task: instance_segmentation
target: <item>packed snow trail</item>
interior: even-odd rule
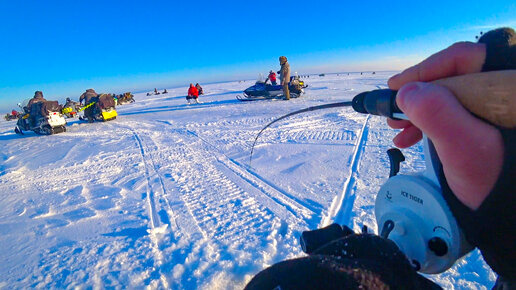
[[[357,178],[358,164],[367,139],[368,130],[367,126],[368,124],[369,116],[368,114],[364,121],[363,127],[361,129],[357,139],[357,143],[351,159],[351,166],[344,185],[342,192],[336,196],[329,209],[328,214],[322,221],[321,227],[325,227],[333,223],[350,226],[349,221],[350,215],[352,211],[356,191],[356,187],[355,183]]]
[[[0,121],[0,260],[0,288],[63,288],[67,287],[181,289],[241,289],[257,272],[276,262],[302,255],[298,240],[301,232],[334,221],[347,224],[358,230],[364,225],[376,230],[373,207],[376,193],[388,176],[389,166],[386,150],[390,147],[395,131],[388,128],[382,118],[356,114],[350,109],[328,109],[295,116],[277,123],[263,133],[255,149],[252,167],[248,164],[251,143],[260,129],[275,118],[306,107],[349,100],[358,92],[384,86],[390,73],[371,75],[329,75],[305,79],[309,85],[306,96],[289,101],[273,100],[241,102],[234,97],[255,82],[249,81],[204,85],[206,94],[200,97],[202,104],[186,106],[186,88],[168,89],[168,95],[145,96],[145,92],[135,95],[136,103],[116,107],[120,116],[113,122],[86,124],[71,119],[65,133],[49,136],[16,136],[13,131],[14,122]],[[448,272],[430,277],[448,289],[481,289],[493,286],[494,276],[476,250]],[[424,168],[421,145],[403,151],[408,160],[402,164],[402,172],[414,172]]]

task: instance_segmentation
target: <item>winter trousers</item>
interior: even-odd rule
[[[289,91],[288,84],[283,84],[282,86],[283,90],[283,93],[286,100],[290,100],[290,93]]]

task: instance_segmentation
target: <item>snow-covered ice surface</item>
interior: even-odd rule
[[[259,271],[276,262],[303,255],[298,240],[302,231],[335,221],[352,226],[357,232],[364,224],[376,230],[373,206],[376,192],[387,177],[389,164],[386,150],[392,146],[391,140],[396,132],[387,127],[384,118],[356,114],[349,108],[322,110],[295,116],[274,125],[263,133],[255,150],[251,168],[249,164],[250,146],[259,130],[274,118],[305,107],[350,99],[360,91],[386,87],[386,80],[392,73],[314,76],[305,80],[309,86],[304,97],[288,101],[240,102],[234,98],[253,81],[205,85],[200,105],[187,105],[184,96],[187,88],[168,89],[168,94],[155,96],[135,95],[136,103],[117,107],[120,116],[113,122],[88,124],[70,121],[66,133],[49,136],[37,136],[30,132],[21,137],[13,133],[14,122],[0,121],[0,288],[65,288],[79,286],[102,288],[121,288],[240,289]],[[478,252],[474,251],[448,271],[431,278],[447,289],[484,289],[493,287],[495,277]],[[403,151],[408,160],[402,166],[402,173],[423,170],[422,147],[416,146]]]

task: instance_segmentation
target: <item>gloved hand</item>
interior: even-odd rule
[[[326,244],[313,252],[310,256],[281,262],[266,269],[255,276],[246,287],[246,289],[381,289],[441,289],[438,285],[418,274],[413,268],[405,256],[392,241],[372,234],[351,234]]]

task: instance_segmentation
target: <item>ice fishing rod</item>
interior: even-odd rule
[[[77,111],[77,113],[78,113],[96,104],[95,100],[94,102],[92,102],[82,108]]]
[[[404,161],[404,156],[399,150],[394,154],[388,151],[391,169],[388,179],[381,187],[376,197],[374,210],[380,236],[392,240],[406,256],[416,270],[429,275],[446,271],[459,259],[474,248],[466,240],[462,231],[443,197],[440,176],[442,165],[431,141],[423,134],[425,170],[408,175],[397,175],[400,163]],[[516,70],[508,70],[464,75],[438,80],[433,82],[450,90],[464,107],[477,116],[497,126],[516,129]],[[351,105],[356,112],[409,120],[396,105],[396,91],[384,89],[360,93],[352,99]],[[336,235],[327,235],[328,231],[334,231],[335,225],[315,231],[303,232],[300,243],[307,254],[319,245],[332,241],[325,239]],[[287,117],[304,112],[326,108],[350,106],[349,102],[343,102],[313,107],[291,113],[277,119],[267,125],[261,132],[272,124]]]
[[[465,108],[474,114],[496,125],[506,128],[516,128],[516,99],[514,95],[516,92],[516,70],[507,70],[505,71],[495,71],[491,72],[470,74],[436,80],[431,82],[445,87],[453,93]],[[323,109],[351,106],[356,112],[388,117],[395,119],[406,118],[396,104],[395,100],[397,91],[388,89],[380,89],[371,91],[363,92],[355,96],[352,101],[340,102],[310,107],[289,113],[274,120],[261,129],[255,138],[251,148],[250,159],[251,164],[253,152],[258,139],[265,130],[273,124],[279,121],[298,114]]]
[[[297,114],[313,111],[323,109],[333,108],[340,107],[344,107],[351,106],[353,102],[349,101],[344,101],[346,102],[341,102],[333,103],[322,105],[314,106],[303,109],[289,113],[274,120],[261,129],[255,138],[251,148],[250,159],[249,163],[251,166],[253,152],[254,150],[255,145],[262,132],[273,124],[279,121]]]

